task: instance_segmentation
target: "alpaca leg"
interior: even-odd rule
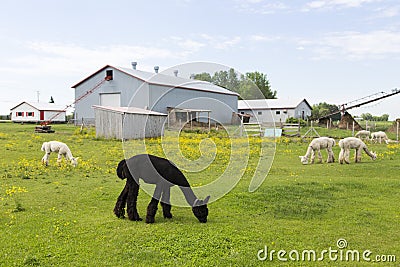
[[[327,163],[333,163],[334,161],[334,156],[333,152],[331,147],[330,149],[328,146],[327,150],[328,156]]]
[[[354,154],[355,160],[354,158],[355,163],[358,163],[360,160],[360,156],[361,150],[359,149],[355,149],[355,156]]]
[[[313,164],[315,159],[315,152],[316,151],[312,150],[311,157],[311,164]]]
[[[57,158],[57,162],[60,167],[62,159],[62,154],[59,153]]]
[[[157,184],[152,198],[147,208],[146,223],[154,223],[155,221],[155,216],[158,208],[158,204],[162,193],[163,189],[161,184]]]
[[[350,149],[347,149],[346,147],[344,154],[345,154],[344,156],[344,160],[346,164],[349,164],[350,162],[349,158],[350,156]]]
[[[124,188],[120,194],[115,205],[114,210],[114,214],[119,218],[125,218],[125,207],[127,199],[129,188],[127,183]]]
[[[344,151],[345,150],[341,149],[339,155],[339,163],[342,164],[344,163]]]
[[[331,159],[331,155],[329,149],[330,148],[325,149],[327,150],[328,157],[326,162],[329,163],[330,163]]]
[[[165,218],[172,218],[171,210],[170,197],[170,187],[168,186],[166,186],[163,191],[162,193],[161,204],[163,212],[164,219]]]
[[[42,163],[46,165],[47,166],[48,166],[50,153],[45,153],[42,159]]]
[[[322,163],[322,155],[320,149],[316,150],[318,151],[318,155],[319,163]]]
[[[127,181],[128,190],[127,197],[127,208],[128,218],[131,220],[135,221],[139,221],[143,220],[139,217],[139,215],[137,211],[137,198],[139,190],[139,185],[135,182],[129,182]]]
[[[362,149],[360,148],[356,150],[356,157],[357,161],[355,162],[361,162],[362,153]]]

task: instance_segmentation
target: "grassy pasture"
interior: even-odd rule
[[[33,134],[34,125],[2,123],[0,127],[0,145],[2,149],[0,164],[0,266],[276,266],[398,266],[400,259],[400,176],[400,144],[370,144],[369,149],[378,153],[378,160],[372,161],[364,152],[362,164],[327,164],[301,165],[298,156],[304,154],[308,144],[298,139],[281,139],[276,141],[276,152],[272,167],[267,178],[259,189],[253,193],[248,192],[249,183],[255,168],[260,142],[268,142],[255,138],[250,141],[250,159],[243,177],[234,189],[222,198],[209,205],[209,221],[205,224],[200,224],[188,208],[173,207],[172,212],[175,217],[171,220],[164,219],[159,209],[154,225],[118,219],[111,213],[116,200],[125,183],[115,176],[115,167],[124,156],[123,147],[121,141],[96,139],[90,130],[86,133],[79,133],[79,129],[69,125],[55,125],[56,134]],[[347,239],[348,246],[340,251],[352,250],[371,251],[370,259],[375,260],[377,255],[388,260],[390,255],[396,255],[396,262],[343,261],[330,259],[327,253],[322,261],[296,260],[280,261],[277,252],[284,249],[287,253],[282,257],[288,259],[290,251],[316,250],[318,259],[322,250],[338,249],[336,242],[341,238]],[[217,146],[216,162],[201,173],[186,173],[191,184],[196,186],[210,181],[224,171],[224,166],[232,153],[243,153],[239,151],[229,152],[230,144],[224,134],[215,134],[209,137]],[[56,164],[56,155],[51,155],[50,166],[45,167],[39,162],[44,153],[40,149],[42,142],[56,139],[67,143],[75,156],[82,157],[78,167],[74,168],[64,164],[60,168]],[[202,139],[210,136],[199,134],[184,134],[177,139],[167,139],[167,142],[180,144],[186,157],[194,159],[199,156],[198,146]],[[141,190],[138,200],[139,213],[143,219],[150,196]],[[147,148],[151,153],[162,155],[159,138],[147,141]],[[320,134],[341,137],[348,136],[352,132],[316,128]],[[258,252],[266,248],[276,251],[272,258],[261,262],[257,257]],[[337,158],[339,150],[337,146],[333,149]],[[245,143],[239,138],[231,141]]]

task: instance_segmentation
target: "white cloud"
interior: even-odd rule
[[[379,2],[382,0],[315,0],[317,1],[312,1],[307,3],[306,6],[306,10],[315,9],[320,9],[325,8],[329,9],[336,8],[350,8],[359,7],[365,4],[370,3]]]
[[[266,42],[277,41],[281,39],[281,37],[279,36],[269,36],[262,34],[253,34],[255,35],[251,35],[249,39],[252,41],[259,42]]]
[[[327,34],[321,38],[313,41],[309,40],[303,40],[298,42],[298,45],[304,47],[310,47],[309,51],[313,51],[315,55],[315,59],[333,59],[339,57],[354,60],[385,58],[396,56],[400,57],[400,32],[389,31],[385,31],[374,31],[366,33],[354,32],[338,32]]]
[[[242,12],[258,14],[273,14],[279,11],[285,10],[289,10],[289,6],[279,1],[271,2],[272,1],[260,0],[239,0],[235,1],[237,2],[236,8]]]
[[[397,17],[400,13],[400,6],[392,6],[388,7],[380,7],[375,10],[377,14],[375,17],[378,18],[390,18]]]
[[[181,47],[186,47],[187,51],[191,51],[195,52],[204,47],[210,47],[215,49],[219,49],[224,50],[233,47],[241,42],[242,37],[238,36],[224,36],[220,35],[216,36],[203,33],[191,37],[187,39],[182,37],[178,37],[172,38],[177,45]]]

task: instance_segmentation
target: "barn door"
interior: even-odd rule
[[[100,105],[103,106],[120,107],[120,93],[103,93],[105,94],[100,94]]]
[[[40,120],[43,121],[44,121],[44,111],[40,111]]]

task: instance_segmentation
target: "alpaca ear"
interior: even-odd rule
[[[194,202],[193,207],[200,206],[200,200],[198,199],[197,198]]]
[[[210,198],[210,195],[208,196],[204,199],[203,204],[207,204]]]

